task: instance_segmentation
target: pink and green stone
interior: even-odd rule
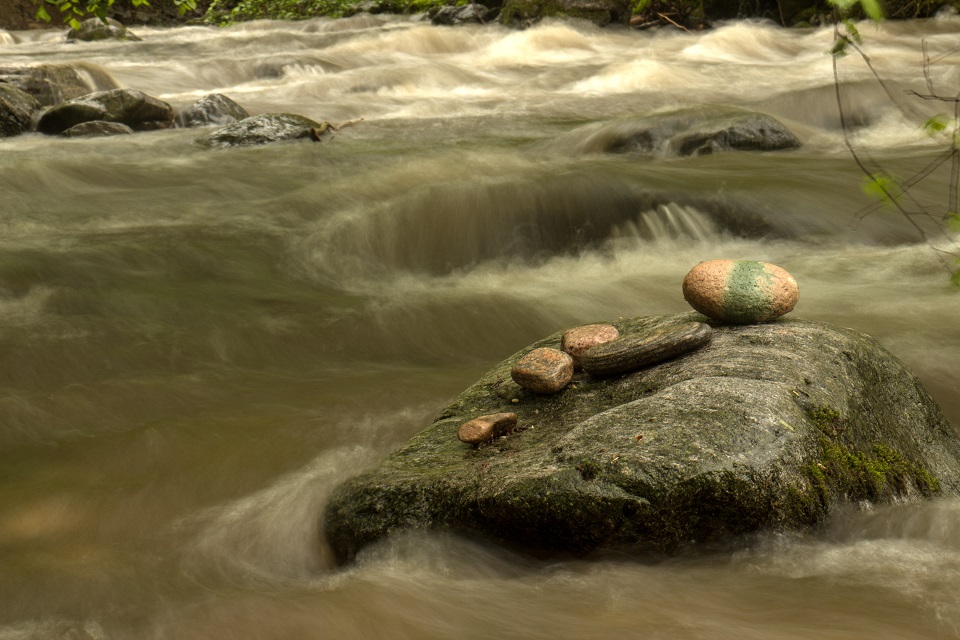
[[[791,311],[799,298],[799,289],[796,281],[785,269],[769,263],[741,260],[713,260],[699,263],[688,273],[683,282],[683,295],[695,310],[715,320],[730,324],[748,324],[769,322]]]

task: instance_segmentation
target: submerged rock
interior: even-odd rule
[[[801,144],[798,138],[779,121],[767,114],[716,107],[704,107],[622,120],[605,125],[585,137],[578,145],[583,152],[630,153],[675,156],[701,155],[730,151],[778,151],[799,148]]]
[[[250,117],[249,113],[240,105],[228,97],[217,93],[204,96],[192,105],[177,115],[177,125],[181,127],[198,127],[210,125],[228,125]]]
[[[32,96],[13,87],[0,83],[0,137],[15,136],[30,130],[34,113],[40,110],[41,106]]]
[[[717,321],[738,324],[769,322],[793,310],[799,298],[799,289],[796,281],[785,269],[769,263],[740,260],[710,260],[698,264],[685,276],[682,287],[684,297],[694,309]]]
[[[79,28],[71,28],[64,38],[68,41],[98,41],[111,39],[133,41],[142,41],[139,37],[132,33],[122,24],[116,20],[109,18],[104,21],[98,18],[90,18],[81,22]]]
[[[260,145],[279,141],[311,137],[311,131],[326,129],[321,124],[308,118],[293,114],[262,114],[247,118],[219,129],[197,141],[199,144],[213,148]]]
[[[815,526],[843,502],[878,502],[960,492],[960,440],[915,376],[872,338],[850,329],[807,321],[783,319],[766,325],[716,326],[710,344],[678,358],[617,378],[579,380],[555,396],[525,395],[509,376],[514,363],[534,348],[559,346],[559,332],[508,358],[468,389],[425,429],[374,469],[348,480],[335,490],[322,519],[325,537],[339,561],[347,561],[367,545],[404,528],[435,528],[476,533],[537,552],[586,552],[599,547],[629,545],[659,552],[673,552],[688,544],[716,540],[765,529],[802,529]],[[474,449],[453,437],[459,426],[475,415],[515,411],[526,429],[490,446]],[[627,319],[613,323],[623,335],[703,318],[697,314]]]
[[[130,134],[135,133],[132,128],[122,123],[101,121],[91,121],[76,125],[64,131],[61,135],[68,137],[101,137]]]
[[[117,89],[93,93],[63,103],[50,108],[42,114],[37,124],[37,131],[48,134],[59,134],[76,125],[87,122],[100,121],[122,123],[137,131],[157,130],[170,127],[173,121],[174,111],[169,104],[140,91],[129,89]]]

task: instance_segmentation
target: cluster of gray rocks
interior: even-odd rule
[[[204,96],[193,104],[181,109],[136,89],[123,88],[107,73],[95,65],[82,63],[74,65],[49,64],[29,65],[0,65],[0,139],[33,132],[54,136],[73,137],[109,136],[177,128],[221,126],[212,132],[197,139],[198,144],[211,148],[256,145],[285,140],[309,138],[318,141],[338,129],[329,123],[289,113],[270,113],[251,116],[246,109],[227,96],[215,93]],[[113,37],[131,40],[138,39],[116,23],[105,24],[93,19],[92,31],[96,33],[112,29]],[[79,31],[68,34],[67,38],[100,39],[81,36],[90,21],[86,21]]]

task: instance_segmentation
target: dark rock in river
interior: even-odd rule
[[[596,548],[627,545],[668,553],[692,543],[718,540],[765,529],[804,529],[818,524],[841,503],[960,494],[960,440],[913,373],[874,340],[854,330],[808,321],[783,319],[766,325],[716,326],[709,346],[617,379],[581,379],[553,397],[526,393],[510,380],[511,366],[533,348],[559,346],[559,332],[506,359],[469,388],[428,427],[373,470],[349,480],[336,489],[324,514],[324,534],[338,560],[347,561],[365,546],[404,528],[432,528],[478,533],[528,550],[586,552]],[[479,450],[458,441],[454,434],[462,423],[478,416],[513,411],[527,429]],[[669,324],[704,319],[696,314],[627,319],[613,323],[624,336]]]
[[[323,129],[322,125],[308,118],[293,114],[263,114],[250,117],[217,130],[209,135],[199,139],[197,143],[214,148],[260,145],[285,140],[309,138],[311,129]]]
[[[431,21],[433,25],[482,24],[487,22],[490,11],[487,7],[481,4],[472,3],[464,6],[444,6],[430,13]]]
[[[169,128],[173,122],[174,112],[171,106],[167,103],[136,90],[126,89],[115,90],[92,93],[52,107],[42,114],[37,125],[37,131],[48,134],[59,134],[78,124],[95,121],[118,122],[126,125],[135,131],[143,131]]]
[[[560,17],[584,19],[600,26],[616,23],[627,25],[632,14],[631,3],[626,0],[504,0],[499,22],[506,25],[525,28],[545,18]]]
[[[118,89],[118,85],[109,73],[97,66],[87,63],[78,63],[73,65],[47,64],[26,66],[22,65],[0,66],[0,83],[7,84],[33,96],[43,106],[50,106],[100,90]]]
[[[701,155],[734,150],[771,151],[795,149],[801,146],[799,139],[780,122],[766,114],[719,108],[702,108],[654,115],[609,123],[584,137],[577,146],[585,152],[634,153],[670,156]]]
[[[226,125],[234,123],[249,117],[250,115],[243,107],[228,97],[221,94],[208,94],[177,115],[177,125],[181,127],[198,127],[210,125]]]
[[[112,39],[134,41],[142,40],[130,31],[121,23],[113,19],[108,18],[105,22],[97,18],[90,18],[81,22],[79,28],[69,30],[65,37],[67,41],[96,41]]]
[[[76,125],[68,129],[61,134],[66,137],[100,137],[129,134],[135,133],[133,129],[126,125],[121,123],[101,121],[91,121]]]
[[[31,129],[33,114],[39,111],[41,106],[33,97],[26,93],[8,85],[0,83],[0,137],[16,136]]]

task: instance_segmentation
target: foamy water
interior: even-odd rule
[[[796,315],[870,332],[918,373],[955,425],[960,424],[960,300],[936,254],[901,216],[888,210],[857,216],[871,201],[843,144],[832,83],[830,29],[784,31],[765,23],[735,23],[698,35],[606,29],[554,21],[520,32],[488,27],[438,28],[408,18],[360,16],[343,21],[259,22],[223,29],[137,30],[144,42],[60,44],[54,32],[0,34],[2,62],[91,64],[124,85],[184,106],[210,91],[224,92],[254,112],[286,111],[335,122],[364,117],[329,141],[210,152],[192,143],[203,131],[179,130],[108,139],[56,139],[29,135],[0,143],[0,638],[325,638],[943,638],[960,637],[960,502],[954,499],[844,511],[816,533],[762,536],[688,556],[654,562],[612,552],[584,559],[531,560],[484,542],[438,534],[406,533],[365,551],[353,567],[335,569],[320,538],[322,505],[338,482],[372,465],[429,423],[436,412],[493,364],[537,338],[577,323],[685,311],[679,283],[694,263],[716,257],[767,260],[787,268],[801,283]],[[805,145],[795,152],[699,156],[604,154],[595,141],[650,115],[691,109],[752,108],[781,119]],[[870,161],[898,176],[915,175],[943,150],[918,129],[937,107],[908,98],[892,105],[864,64],[849,56],[839,64],[853,142]],[[897,97],[925,87],[920,65],[921,40],[944,52],[959,40],[960,20],[943,20],[861,27],[873,63]],[[940,170],[913,191],[932,212],[944,212],[950,175]],[[936,86],[953,91],[958,67],[951,57],[932,70]],[[953,236],[930,236],[951,251]]]

